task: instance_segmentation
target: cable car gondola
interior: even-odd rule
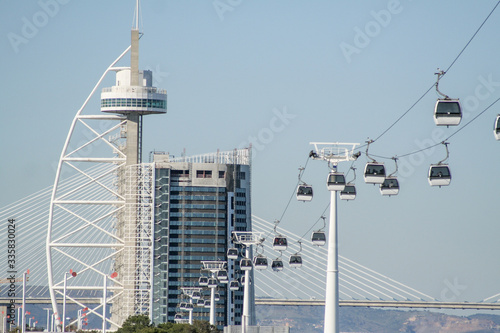
[[[268,265],[268,261],[266,257],[260,254],[254,257],[254,263],[255,269],[259,270],[263,270],[267,269]]]
[[[397,195],[399,192],[399,183],[396,177],[387,177],[384,182],[380,185],[380,191],[382,195],[386,196]]]
[[[500,114],[498,115],[497,115],[494,126],[494,135],[496,140],[500,140]]]
[[[368,162],[365,166],[364,173],[364,177],[365,183],[370,184],[381,184],[384,182],[386,175],[384,164],[378,162],[369,156],[368,153],[369,145],[375,141],[369,139],[367,142],[366,154],[367,158],[371,159],[371,162]]]
[[[322,246],[325,245],[326,241],[326,235],[324,231],[319,230],[314,232],[313,231],[311,239],[313,244],[318,246]]]
[[[435,106],[434,117],[435,124],[439,126],[456,126],[460,124],[462,116],[461,107],[460,103],[458,99],[448,99],[438,99]]]
[[[351,169],[353,170],[354,176],[352,180],[345,185],[344,190],[340,191],[339,196],[341,200],[354,200],[356,197],[356,188],[354,182],[356,179],[356,168],[352,166],[351,166],[350,170]]]
[[[281,235],[276,235],[278,236],[274,237],[273,244],[273,249],[277,251],[286,251],[287,247],[287,238]]]
[[[186,305],[185,310],[188,311],[193,311],[194,309],[194,307],[192,303],[186,303]]]
[[[278,235],[277,229],[276,231],[278,225],[280,222],[279,220],[275,220],[274,223],[275,224],[274,229],[275,236],[273,240],[273,249],[276,251],[286,251],[287,247],[288,246],[286,237],[279,234]]]
[[[198,298],[196,305],[200,307],[203,307],[205,302],[205,300],[201,298],[199,300]]]
[[[277,272],[282,271],[284,267],[283,262],[281,259],[277,258],[272,261],[272,266],[271,266],[273,270]]]
[[[327,187],[329,191],[340,191],[344,190],[346,184],[345,177],[343,173],[333,172],[332,170],[327,177]]]
[[[199,285],[202,286],[207,286],[208,284],[208,277],[204,276],[201,276],[199,279]]]
[[[370,184],[381,184],[384,182],[386,174],[384,165],[385,164],[374,161],[366,164],[364,173],[364,177],[365,183]]]
[[[339,196],[341,200],[354,200],[356,197],[356,189],[355,185],[351,183],[347,183],[343,190],[340,192]]]
[[[250,259],[246,258],[242,258],[240,261],[240,269],[243,270],[251,270],[252,268],[252,261]]]
[[[240,286],[238,281],[236,280],[232,280],[229,285],[229,289],[233,291],[239,290]]]
[[[240,279],[242,285],[245,285],[245,276],[242,276]],[[250,276],[249,281],[249,285],[253,284],[252,283],[252,280]]]
[[[443,163],[449,158],[449,152],[447,147],[448,143],[446,142],[442,142],[445,146],[447,154],[445,158],[436,164],[430,165],[428,176],[428,181],[431,186],[448,186],[451,181],[451,173],[448,164]]]
[[[206,308],[210,308],[211,306],[211,304],[210,299],[209,301],[208,299],[204,301],[204,307]]]
[[[209,278],[208,283],[208,287],[211,288],[216,288],[217,286],[217,279],[213,278]]]
[[[214,299],[216,302],[220,300],[220,296],[219,292],[216,292],[214,295]]]
[[[392,158],[395,162],[395,171],[385,178],[384,182],[380,185],[380,193],[385,196],[397,195],[399,192],[399,183],[396,176],[398,169],[397,159],[398,158],[394,157]]]
[[[302,265],[302,257],[296,253],[296,254],[290,256],[289,261],[289,263],[290,267],[295,268],[300,268]]]
[[[183,311],[186,311],[187,309],[187,303],[185,302],[181,302],[179,306],[179,309]]]
[[[446,164],[436,164],[430,166],[429,171],[428,180],[430,185],[433,186],[447,186],[450,184],[451,180],[451,174],[449,166]]]
[[[296,194],[297,200],[302,201],[311,201],[313,197],[313,190],[312,186],[306,184],[302,184],[298,186]]]
[[[217,279],[222,282],[222,280],[223,280],[227,281],[228,279],[228,275],[226,270],[219,270],[216,275]]]
[[[201,292],[199,291],[193,291],[193,292],[192,296],[191,296],[193,300],[197,300],[201,298]]]
[[[437,77],[436,88],[437,93],[445,98],[438,99],[435,105],[434,114],[434,120],[436,125],[441,126],[455,126],[460,124],[462,116],[461,106],[459,100],[460,99],[452,99],[448,96],[440,92],[438,87],[440,78],[446,73],[442,70],[436,73]]]
[[[313,232],[311,238],[313,244],[318,246],[322,246],[325,245],[326,241],[326,235],[324,231],[324,230],[326,227],[326,218],[325,216],[321,216],[321,218],[323,221],[323,228],[319,230]]]
[[[238,258],[238,254],[239,252],[237,248],[229,248],[227,252],[227,255],[228,259],[232,259],[234,260]]]

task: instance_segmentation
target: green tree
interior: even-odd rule
[[[207,321],[203,321],[195,320],[193,323],[192,328],[194,329],[193,333],[210,333],[219,332],[216,327],[217,326],[212,325]]]
[[[172,323],[162,323],[155,327],[155,325],[150,323],[150,318],[146,315],[137,315],[135,316],[131,316],[123,323],[122,327],[118,329],[116,333],[214,333],[219,332],[215,326],[211,325],[206,321],[201,321],[195,320],[193,325]]]
[[[149,328],[153,328],[153,326],[150,321],[149,317],[146,315],[134,315],[136,316],[131,316],[125,320],[123,324],[122,323],[122,327],[117,330],[117,333],[136,333]]]

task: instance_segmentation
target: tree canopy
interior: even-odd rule
[[[117,329],[117,333],[211,333],[218,332],[217,328],[213,325],[211,325],[206,321],[202,321],[194,320],[193,325],[185,324],[161,323],[156,326],[150,322],[148,315],[135,315],[126,319],[121,328]]]

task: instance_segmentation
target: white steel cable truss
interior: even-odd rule
[[[323,299],[325,292],[325,286],[326,248],[315,246],[305,241],[302,245],[302,250],[300,254],[303,258],[303,267],[298,269],[288,268],[278,273],[271,270],[265,270],[256,275],[256,290],[268,297],[279,298]],[[434,298],[367,268],[339,255],[340,291],[343,299],[366,299],[406,301],[411,300],[436,301]],[[254,230],[266,233],[274,227],[273,223],[252,215],[252,223]],[[300,240],[300,236],[287,232],[288,245]],[[261,285],[271,287],[266,291]],[[296,252],[289,248],[288,251],[292,254]],[[281,279],[276,279],[276,275],[281,275]],[[287,260],[284,254],[282,259]]]
[[[72,123],[61,153],[50,201],[46,240],[47,279],[53,311],[59,314],[56,295],[62,295],[63,282],[67,279],[67,298],[89,309],[89,312],[105,318],[113,327],[119,327],[121,322],[107,318],[105,314],[101,315],[99,311],[105,304],[122,295],[125,290],[129,295],[132,287],[132,302],[136,302],[135,288],[143,289],[146,284],[130,283],[124,287],[129,276],[143,276],[136,271],[136,265],[118,261],[120,267],[116,268],[117,258],[124,258],[124,251],[132,251],[124,246],[126,242],[117,222],[124,220],[119,217],[135,219],[132,212],[136,211],[138,207],[125,207],[126,186],[120,186],[119,180],[127,179],[129,171],[134,175],[143,168],[131,166],[125,170],[126,156],[124,152],[127,122],[126,117],[118,115],[86,115],[82,113],[105,77],[109,72],[115,70],[114,66],[132,47],[128,47],[105,71],[75,116]],[[77,294],[87,296],[94,295],[103,297],[101,305],[82,304],[75,299]],[[131,242],[140,248],[142,243],[142,234],[146,228],[141,225],[138,242]],[[105,290],[111,291],[113,296],[109,299]],[[70,270],[77,273],[66,279]],[[69,176],[73,181],[64,183]],[[144,304],[141,294],[139,303]],[[56,324],[61,322],[58,314]],[[144,252],[139,250],[141,259]],[[118,274],[110,275],[118,270]],[[136,258],[135,252],[131,258]]]

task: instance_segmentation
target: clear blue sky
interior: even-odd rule
[[[312,141],[364,142],[381,134],[435,82],[435,69],[449,66],[497,2],[493,1],[301,1],[283,0],[261,1],[174,1],[142,0],[141,68],[153,69],[156,85],[169,91],[167,115],[145,117],[144,142],[145,160],[152,149],[179,155],[185,147],[188,155],[231,149],[253,142],[257,149],[253,162],[253,213],[270,221],[280,218],[297,181],[298,168],[305,165]],[[498,205],[500,145],[492,135],[493,120],[500,111],[499,103],[450,140],[451,186],[440,188],[430,188],[426,178],[428,166],[446,156],[442,146],[400,161],[401,193],[395,197],[382,197],[375,186],[364,184],[361,173],[366,161],[364,153],[356,163],[358,198],[352,202],[339,202],[340,254],[440,299],[447,282],[457,280],[463,288],[455,295],[456,300],[476,301],[500,292],[500,266],[495,254],[500,253]],[[72,119],[106,67],[128,46],[135,0],[81,1],[67,0],[0,1],[1,132],[0,207],[53,184],[57,162]],[[443,93],[461,99],[466,110],[463,125],[500,96],[499,35],[500,12],[498,8],[439,85]],[[394,127],[371,147],[371,153],[388,157],[406,154],[447,137],[458,128],[437,128],[431,117],[437,94],[432,90]],[[292,201],[281,223],[296,234],[304,234],[319,217],[329,201],[325,181],[328,170],[326,163],[310,160],[303,179],[315,186],[315,199],[309,203]],[[390,172],[393,168],[391,160],[385,162]],[[339,169],[346,172],[348,165],[340,164]],[[98,114],[98,101],[91,105]]]

